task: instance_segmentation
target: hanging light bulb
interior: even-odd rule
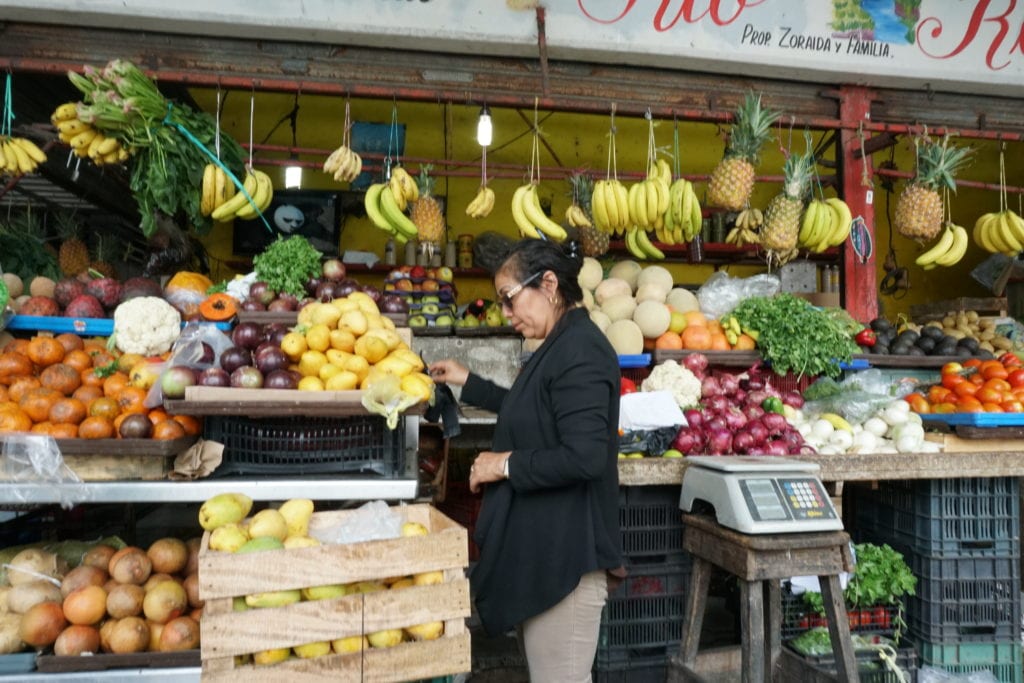
[[[492,143],[493,128],[489,107],[485,103],[479,115],[477,130],[477,141],[481,146],[486,147]]]
[[[295,163],[292,164],[285,167],[285,189],[301,189],[303,172],[303,168]],[[293,156],[293,162],[296,161]]]

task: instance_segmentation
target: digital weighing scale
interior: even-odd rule
[[[719,524],[746,534],[792,533],[841,530],[843,525],[822,483],[816,475],[820,465],[780,457],[750,456],[687,456],[679,507],[689,513],[702,502],[713,506]]]

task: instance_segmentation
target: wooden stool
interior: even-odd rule
[[[842,531],[762,535],[748,535],[720,526],[713,517],[684,514],[684,548],[693,557],[693,569],[683,617],[680,657],[671,659],[668,682],[700,680],[695,670],[712,564],[721,568],[740,579],[742,682],[747,683],[780,680],[778,671],[781,652],[781,595],[780,580],[792,576],[813,575],[818,577],[828,620],[830,636],[838,667],[837,681],[859,681],[844,600],[838,577],[839,573],[852,571],[853,563],[848,534]]]

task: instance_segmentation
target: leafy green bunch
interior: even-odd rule
[[[298,234],[285,239],[280,236],[253,259],[253,264],[258,280],[266,282],[271,289],[277,292],[287,292],[299,297],[304,296],[304,284],[310,277],[321,274],[321,261],[322,253],[315,248],[303,237]]]

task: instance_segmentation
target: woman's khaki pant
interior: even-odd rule
[[[589,683],[598,640],[601,614],[608,596],[607,573],[603,570],[597,570],[584,575],[575,589],[560,602],[548,610],[523,622],[519,629],[520,643],[527,660],[531,683]]]

